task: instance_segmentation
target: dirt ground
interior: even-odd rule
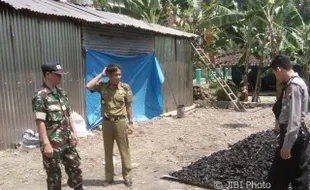
[[[186,114],[184,118],[179,119],[169,118],[164,118],[136,124],[136,128],[134,133],[130,138],[130,143],[132,158],[135,167],[133,171],[134,181],[132,189],[143,190],[183,190],[187,189],[191,190],[200,188],[175,182],[165,180],[161,179],[162,176],[178,169],[214,152],[228,148],[228,144],[232,144],[243,139],[251,134],[274,127],[274,119],[271,108],[260,108],[248,109],[247,112],[242,113],[231,110],[221,110],[213,108],[198,108]],[[42,160],[39,149],[29,151],[21,150],[9,150],[0,152],[0,189],[7,190],[11,189],[18,190],[33,190],[46,189],[45,179],[46,177],[42,164]],[[82,158],[82,164],[84,180],[84,185],[90,190],[102,189],[102,183],[105,177],[103,164],[104,156],[103,143],[100,131],[94,130],[95,135],[80,139],[80,143],[78,149]],[[121,175],[120,156],[116,156],[117,163],[115,167],[115,179],[120,183],[104,188],[108,190],[119,189],[127,189],[122,182]],[[63,189],[70,189],[66,184],[67,176],[63,170]],[[114,150],[117,152],[116,145]]]

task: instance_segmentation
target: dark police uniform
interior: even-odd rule
[[[274,108],[274,113],[279,121],[280,135],[280,140],[279,145],[276,150],[276,154],[274,158],[273,163],[268,176],[268,180],[271,184],[271,189],[276,190],[286,190],[291,182],[293,190],[308,190],[308,156],[306,151],[309,141],[309,132],[305,125],[305,117],[308,110],[308,93],[306,84],[296,73],[291,77],[283,91]],[[291,159],[281,159],[281,147],[291,149]]]

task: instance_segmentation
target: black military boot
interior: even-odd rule
[[[84,186],[81,184],[80,185],[74,188],[74,190],[85,190]]]
[[[124,182],[125,186],[130,187],[131,187],[133,183],[132,180],[125,180]]]

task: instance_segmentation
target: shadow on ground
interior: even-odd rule
[[[248,124],[236,123],[228,123],[230,124],[225,124],[221,125],[222,127],[229,128],[234,128],[232,129],[241,128],[245,128],[250,126]]]
[[[83,185],[86,187],[92,187],[90,186],[96,187],[100,187],[100,186],[104,187],[105,181],[106,180],[92,179],[84,179],[83,181]],[[117,184],[122,184],[125,182],[121,180],[116,180],[111,184],[107,186],[119,185]],[[68,185],[66,184],[64,184],[63,187],[68,187]]]

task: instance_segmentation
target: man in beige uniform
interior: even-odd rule
[[[107,184],[113,183],[114,172],[113,159],[113,150],[114,140],[116,140],[119,150],[121,156],[122,166],[122,174],[125,181],[125,185],[129,187],[132,186],[132,179],[131,174],[132,166],[127,133],[132,134],[133,130],[132,113],[131,102],[133,102],[133,95],[131,90],[128,84],[120,82],[121,76],[121,67],[116,64],[112,64],[105,68],[104,68],[103,72],[89,82],[86,87],[92,92],[99,92],[101,95],[101,106],[103,121],[103,134],[105,153],[105,163],[106,161],[105,169]],[[109,77],[109,81],[105,83],[103,82],[99,82],[103,76]],[[126,121],[126,115],[129,122]]]

